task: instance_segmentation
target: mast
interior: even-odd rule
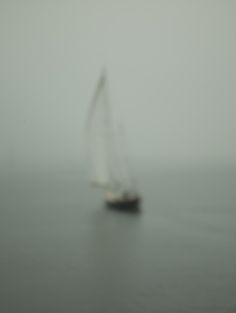
[[[120,194],[134,191],[134,184],[128,170],[128,165],[124,153],[123,143],[121,143],[121,137],[116,137],[116,129],[114,129],[112,110],[110,103],[107,76],[105,70],[103,70],[98,81],[91,104],[88,116],[87,124],[88,146],[88,155],[90,163],[92,176],[91,179],[92,184],[106,191],[118,194]],[[118,143],[116,139],[120,139]]]

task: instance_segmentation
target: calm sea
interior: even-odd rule
[[[143,197],[142,211],[138,214],[122,213],[104,208],[102,196],[99,192],[90,188],[82,171],[74,170],[25,171],[1,171],[0,185],[0,312],[7,313],[140,313],[146,312],[175,313],[236,313],[236,168],[216,168],[198,167],[200,168],[141,169],[139,175],[140,187]]]

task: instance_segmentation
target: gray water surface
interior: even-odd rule
[[[140,186],[144,197],[141,214],[127,214],[109,210],[103,207],[101,194],[89,187],[83,175],[78,171],[18,172],[1,172],[0,186],[0,313],[7,313],[96,313],[155,312],[212,313],[236,313],[236,170],[231,168],[211,169],[206,167],[198,169],[149,169],[142,171]]]

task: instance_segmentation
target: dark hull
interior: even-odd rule
[[[126,199],[120,199],[115,201],[111,201],[107,200],[106,202],[106,206],[110,208],[111,208],[123,211],[139,211],[140,207],[140,198],[136,197],[138,198]]]

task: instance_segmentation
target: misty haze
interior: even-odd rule
[[[106,0],[94,1],[54,0],[34,2],[27,1],[0,0],[0,33],[1,43],[0,66],[0,156],[0,313],[43,313],[47,312],[90,313],[158,312],[163,313],[234,313],[236,309],[236,191],[236,92],[236,3],[232,0],[176,0],[162,1]],[[109,78],[110,99],[116,116],[124,125],[126,148],[142,200],[140,212],[109,210],[105,205],[103,191],[90,187],[87,148],[86,124],[95,87],[104,66]]]

